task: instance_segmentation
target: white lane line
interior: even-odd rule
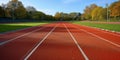
[[[76,28],[80,30],[93,36],[98,38],[111,44],[120,48],[120,45],[110,41],[99,36],[87,31],[79,28],[77,26]],[[74,27],[75,27],[75,26],[74,25]]]
[[[80,46],[73,35],[72,34],[65,24],[64,25],[65,27],[72,38],[77,46],[79,50],[82,54],[85,60],[89,60],[89,59]]]
[[[24,60],[28,60],[28,59],[36,50],[42,43],[50,34],[54,31],[57,26],[57,25],[44,37],[32,50],[24,59]]]
[[[16,37],[8,40],[0,43],[0,46],[10,42],[14,40],[22,37],[28,35],[32,33],[43,29],[47,27],[42,27],[44,28],[37,29],[30,32],[24,34]]]

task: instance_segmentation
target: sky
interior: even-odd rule
[[[96,5],[104,7],[107,5],[105,4],[110,4],[118,0],[18,0],[21,1],[24,5],[25,7],[29,6],[33,6],[34,7],[39,11],[41,11],[47,14],[52,15],[53,15],[57,12],[65,12],[63,13],[77,12],[83,13],[86,6],[89,6],[91,4],[98,4]],[[0,6],[2,3],[6,4],[11,0],[0,0]]]

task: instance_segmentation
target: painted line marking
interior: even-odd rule
[[[30,32],[24,34],[16,37],[8,40],[0,43],[0,46],[10,42],[14,40],[22,37],[30,34],[39,30],[41,30],[47,27],[42,27],[44,28],[37,29]]]
[[[57,25],[44,37],[33,49],[24,59],[24,60],[28,60],[28,59],[37,49],[43,42],[55,29],[57,26]]]
[[[89,59],[80,46],[75,38],[70,31],[65,24],[64,25],[71,37],[73,39],[79,50],[82,54],[85,59],[85,60],[89,60]]]
[[[93,36],[98,38],[111,44],[120,48],[120,45],[110,41],[99,36],[89,32],[83,29],[81,29],[77,27],[76,28],[80,30]],[[75,27],[75,26],[74,25],[74,27]]]

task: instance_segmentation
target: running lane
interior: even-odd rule
[[[0,34],[0,43],[14,38],[19,37],[23,35],[25,35],[35,30],[42,28],[44,28],[45,25],[48,25],[46,24],[43,26],[38,26],[27,28],[20,30],[12,32],[9,32],[4,34]]]
[[[108,31],[106,31],[99,29],[89,27],[85,26],[77,25],[75,24],[73,25],[83,31],[86,31],[98,36],[108,40],[115,43],[119,45],[120,48],[120,34],[113,33]]]
[[[81,52],[78,48],[74,41],[68,32],[66,27],[65,27],[63,23],[62,23],[60,24],[59,24],[51,34],[37,47],[37,49],[32,50],[34,51],[30,51],[33,53],[29,53],[28,56],[26,56],[25,60],[83,60],[85,59],[81,53]],[[69,29],[73,29],[75,28],[69,27]]]
[[[30,34],[26,35],[19,38],[15,39],[12,41],[8,43],[1,45],[0,46],[0,60],[120,60],[120,50],[119,43],[120,45],[119,39],[120,39],[119,35],[117,35],[103,31],[100,30],[87,27],[75,25],[70,23],[66,23],[60,22],[62,23],[57,23],[49,24],[45,26],[41,26],[46,28],[30,33],[32,34]],[[102,33],[103,35],[103,36],[101,35]],[[106,37],[103,37],[104,36]],[[111,42],[108,42],[109,41]]]
[[[14,40],[8,43],[4,44],[0,46],[0,60],[20,60],[24,58],[36,45],[40,42],[42,38],[46,36],[49,32],[50,31],[54,28],[52,27],[55,27],[57,23],[52,23],[54,24],[49,24],[45,26],[42,27],[46,27],[44,29],[36,31],[35,32],[24,36],[20,38]]]
[[[73,24],[67,23],[65,23],[66,26],[70,28],[74,28],[73,29],[69,29],[70,31],[76,39],[79,44],[89,59],[90,60],[120,60],[120,47],[118,45],[119,45],[120,43],[119,41],[117,40],[114,41],[113,40],[112,41],[113,37],[111,37],[109,33],[106,33],[102,31],[102,32],[99,30],[97,30],[93,29],[93,32],[92,29],[93,28],[88,28],[81,26],[77,26]],[[104,37],[103,38],[100,34],[104,34],[102,35],[104,36],[108,36],[107,39],[107,40],[112,42],[116,44],[118,43],[119,43],[119,44],[117,45],[111,44],[110,42],[105,41]],[[120,41],[120,37],[115,35],[114,36],[114,39],[118,39],[118,37]],[[96,35],[90,33],[96,33],[94,32],[99,33],[101,33],[99,34],[98,33],[96,37]],[[100,37],[98,37],[99,35],[100,35]],[[115,42],[116,41],[117,41],[117,43]],[[91,30],[92,32],[90,32]],[[86,31],[87,30],[89,31]],[[104,39],[101,39],[102,38]]]

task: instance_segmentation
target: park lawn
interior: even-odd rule
[[[4,24],[0,24],[0,33],[9,32],[9,31],[13,31],[26,28],[36,26],[46,24],[50,22],[32,22],[34,23],[30,22],[31,23],[26,22],[28,23],[14,23]]]
[[[76,21],[72,23],[77,24],[78,24],[87,26],[100,28],[105,29],[112,31],[120,32],[120,24],[103,24],[99,23],[87,22]]]

